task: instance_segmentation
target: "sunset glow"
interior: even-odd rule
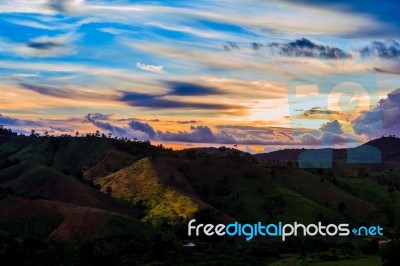
[[[392,114],[397,114],[400,101],[398,62],[400,55],[400,45],[397,41],[400,23],[395,19],[383,19],[383,14],[391,11],[371,5],[359,10],[349,3],[339,1],[333,5],[316,4],[312,1],[185,1],[181,2],[161,1],[54,1],[50,0],[30,1],[0,1],[1,24],[0,31],[0,123],[26,135],[33,129],[40,133],[47,131],[54,135],[93,132],[97,130],[114,136],[147,140],[177,149],[200,146],[236,146],[241,150],[254,153],[295,145],[319,146],[324,144],[323,138],[327,135],[347,140],[335,142],[334,145],[355,145],[378,135],[394,133],[397,129],[391,127]],[[377,92],[375,98],[367,93],[363,85],[334,79],[338,76],[362,73],[376,82]],[[302,99],[291,102],[287,83],[298,80],[307,85]],[[328,103],[317,89],[334,80],[338,84],[329,94]],[[378,127],[373,120],[379,108],[384,123]],[[376,128],[367,130],[365,124]],[[311,87],[316,86],[316,95]]]

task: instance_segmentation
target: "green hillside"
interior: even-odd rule
[[[253,265],[297,261],[305,256],[309,259],[310,265],[325,265],[326,261],[362,261],[366,256],[382,254],[394,254],[377,246],[378,238],[293,238],[283,244],[275,239],[259,238],[251,242],[244,242],[242,238],[188,238],[199,246],[193,253],[182,247],[183,242],[188,241],[186,222],[194,218],[201,222],[226,223],[237,221],[245,223],[265,222],[304,223],[348,223],[352,225],[382,225],[389,236],[394,236],[399,225],[400,203],[399,185],[400,169],[396,161],[385,163],[379,166],[349,166],[340,161],[334,162],[334,169],[300,169],[292,162],[257,160],[254,156],[231,149],[191,150],[175,151],[146,142],[91,136],[84,137],[53,137],[19,136],[12,134],[0,134],[0,241],[6,241],[10,246],[22,248],[27,242],[19,242],[15,239],[34,237],[36,241],[45,241],[44,248],[53,248],[53,241],[63,240],[80,247],[87,241],[97,248],[90,249],[91,254],[116,254],[121,263],[132,262],[133,255],[123,247],[131,245],[139,254],[147,254],[142,261],[148,263],[156,258],[158,262],[172,261],[178,266],[188,261],[195,264],[209,254],[214,254],[210,260],[216,263],[247,261]],[[60,247],[64,253],[73,254],[78,251],[67,245]]]
[[[113,174],[95,179],[95,184],[99,185],[102,192],[106,193],[116,198],[130,202],[133,204],[142,204],[148,209],[143,219],[144,221],[148,221],[154,225],[159,226],[164,223],[170,223],[175,224],[179,222],[185,221],[194,216],[199,207],[188,197],[170,188],[163,185],[154,169],[150,160],[147,158],[139,161]]]

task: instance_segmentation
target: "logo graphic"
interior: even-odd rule
[[[299,113],[306,104],[310,109],[317,108],[324,111],[324,114],[328,121],[340,121],[341,126],[347,124],[347,129],[352,127],[350,124],[353,114],[359,114],[365,111],[370,111],[379,101],[377,79],[374,71],[359,71],[343,72],[339,72],[316,76],[307,76],[288,80],[286,84],[291,122],[293,128],[299,128],[304,127],[307,122],[312,122]],[[322,135],[314,140],[320,149],[306,150],[299,155],[298,162],[300,168],[332,168],[333,152],[331,148],[338,144],[352,149],[347,149],[347,163],[351,164],[356,163],[379,163],[381,160],[381,153],[377,148],[367,145],[363,145],[357,148],[352,148],[348,145],[352,142],[348,134],[335,135],[331,132],[324,133],[322,131]],[[377,129],[382,128],[381,116],[379,111],[379,118],[378,125],[374,125]],[[302,134],[294,132],[293,134]]]
[[[341,236],[343,237],[348,236],[352,233],[357,236],[383,236],[383,228],[380,226],[372,226],[368,227],[362,226],[358,228],[353,228],[350,232],[349,224],[342,224],[336,225],[334,224],[324,225],[320,222],[313,224],[306,225],[295,222],[292,224],[285,224],[280,221],[276,223],[264,224],[261,221],[253,224],[243,224],[236,222],[227,225],[221,224],[214,225],[212,224],[195,224],[196,220],[193,219],[188,222],[188,236],[203,234],[207,236],[224,236],[226,235],[231,237],[238,236],[244,236],[248,242],[257,236],[264,237],[280,237],[283,242],[290,236],[317,236],[317,235],[325,237],[334,236]]]

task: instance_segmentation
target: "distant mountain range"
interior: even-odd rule
[[[382,161],[400,161],[400,139],[393,136],[388,137],[384,137],[377,139],[372,140],[360,146],[372,146],[378,149],[381,153]],[[254,155],[257,159],[262,160],[291,161],[298,161],[299,155],[310,149],[282,149],[284,150],[272,151],[274,152],[256,154]],[[333,155],[333,160],[342,160],[347,159],[347,150],[358,149],[357,148],[341,149],[332,149]],[[317,148],[313,150],[318,150]]]

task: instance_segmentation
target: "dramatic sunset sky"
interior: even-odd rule
[[[199,146],[230,146],[237,144],[240,149],[253,152],[269,151],[284,147],[334,145],[338,146],[355,145],[377,136],[400,133],[400,78],[400,35],[400,5],[393,1],[330,1],[327,5],[313,0],[291,1],[244,0],[202,1],[137,1],[117,0],[113,1],[81,0],[0,0],[0,124],[26,134],[32,129],[42,133],[46,130],[55,135],[93,132],[97,130],[115,136],[148,140],[177,148]]]

